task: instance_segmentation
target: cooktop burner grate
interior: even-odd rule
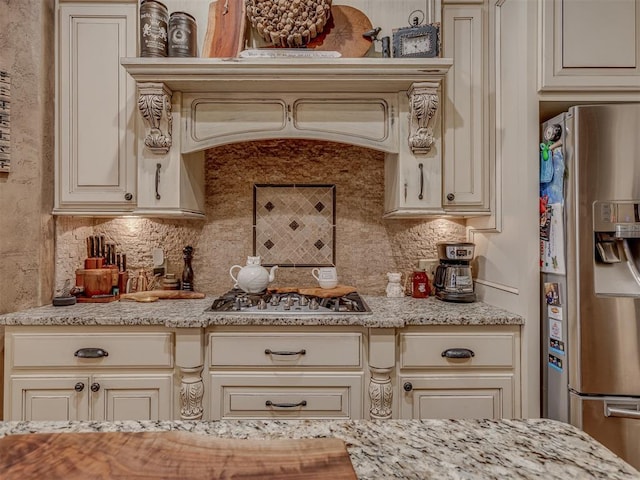
[[[372,311],[357,292],[350,293],[339,297],[331,297],[327,298],[309,295],[303,295],[294,292],[288,293],[271,293],[267,292],[255,294],[246,293],[239,289],[234,289],[215,299],[211,307],[205,310],[209,312],[243,314],[272,314],[295,315],[305,314],[309,315],[346,314],[366,314]]]

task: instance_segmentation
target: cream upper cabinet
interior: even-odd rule
[[[444,2],[443,7],[442,37],[443,55],[453,59],[453,64],[444,82],[443,109],[444,114],[443,175],[442,205],[447,213],[476,215],[490,212],[489,201],[489,160],[489,109],[487,13],[484,2],[465,4]]]
[[[131,212],[136,202],[136,153],[135,128],[137,112],[135,83],[120,64],[120,57],[136,56],[137,37],[137,2],[105,4],[73,3],[57,2],[56,83],[56,117],[55,214],[114,214]]]
[[[540,72],[539,89],[544,92],[557,90],[600,91],[640,91],[640,0],[542,0],[541,4],[542,26],[540,41]]]

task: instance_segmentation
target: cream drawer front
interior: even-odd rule
[[[361,333],[316,333],[312,334],[298,333],[211,333],[209,338],[210,358],[210,365],[214,367],[248,366],[255,367],[323,367],[328,366],[351,367],[361,367]]]
[[[401,368],[421,368],[430,367],[434,368],[443,367],[453,368],[460,367],[511,367],[515,364],[514,353],[514,334],[444,334],[430,333],[426,334],[416,333],[401,334]],[[448,358],[443,352],[453,355],[459,353],[473,355],[468,358]]]
[[[84,367],[133,367],[140,368],[173,366],[173,348],[172,333],[159,333],[60,334],[50,333],[46,334],[14,333],[10,334],[11,360],[14,368]],[[79,349],[101,349],[109,355],[96,358],[81,358],[74,355]]]
[[[312,376],[296,374],[290,375],[230,375],[213,373],[211,377],[212,390],[211,401],[212,419],[265,418],[290,418],[355,419],[362,418],[362,375],[316,375]]]

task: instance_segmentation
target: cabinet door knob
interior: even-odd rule
[[[100,384],[98,383],[92,383],[90,387],[91,391],[94,392],[98,392],[100,389]]]
[[[403,385],[403,387],[404,391],[409,392],[413,390],[413,386],[411,382],[405,382]]]
[[[126,199],[124,200],[131,201],[133,199],[133,195],[130,193],[125,193],[124,198]]]
[[[452,193],[448,193],[446,197],[448,201],[454,201],[455,199],[455,195]]]
[[[83,391],[85,386],[84,383],[80,382],[79,382],[75,384],[74,389],[77,392],[81,392]]]

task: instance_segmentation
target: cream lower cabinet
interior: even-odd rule
[[[399,361],[397,367],[399,417],[423,419],[432,418],[512,418],[520,416],[520,347],[519,328],[506,326],[458,327],[434,327],[405,328],[399,334]]]
[[[321,328],[307,327],[300,329],[280,327],[276,329],[253,327],[249,329],[217,327],[207,335],[208,393],[209,411],[204,414],[211,420],[231,419],[363,419],[363,385],[364,381],[363,360],[363,343],[364,333],[358,329],[344,330],[328,327]]]
[[[67,327],[7,327],[5,338],[5,385],[4,420],[172,420],[174,400],[173,333],[165,331],[147,332],[139,329],[123,333],[121,329],[94,329]]]

